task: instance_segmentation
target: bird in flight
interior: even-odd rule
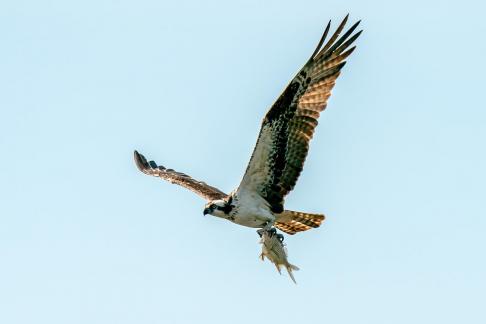
[[[145,174],[155,176],[186,188],[199,195],[207,201],[202,213],[222,218],[237,224],[253,228],[258,228],[260,236],[267,231],[275,233],[275,228],[292,235],[299,232],[319,227],[324,219],[324,215],[287,210],[284,207],[284,198],[294,187],[302,171],[309,148],[309,143],[317,126],[320,113],[326,108],[328,99],[347,58],[351,55],[355,48],[351,46],[363,31],[354,32],[361,21],[357,22],[341,35],[348,19],[347,15],[326,43],[331,23],[329,22],[316,48],[308,60],[271,107],[263,119],[256,145],[240,184],[236,189],[229,194],[180,172],[158,165],[153,161],[149,161],[141,154],[135,151],[134,156],[137,167]],[[281,241],[283,236],[279,233]]]

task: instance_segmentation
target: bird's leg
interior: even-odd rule
[[[267,231],[269,231],[273,229],[274,231],[275,229],[273,228],[274,223],[274,221],[267,221],[264,226],[263,229]]]
[[[284,239],[284,236],[281,234],[277,233],[276,228],[272,227],[268,229],[264,228],[257,230],[257,233],[261,239],[262,235],[263,237],[264,232],[267,232],[271,238],[272,237],[275,235],[276,235],[277,239],[282,243]]]
[[[262,228],[258,230],[257,229],[257,233],[261,238],[264,232],[268,232],[270,235],[271,236],[276,233],[276,231],[273,227],[272,229],[273,223],[273,222],[268,221],[264,223],[263,228]]]
[[[264,232],[267,232],[271,238],[272,237],[275,235],[276,235],[277,239],[282,243],[284,239],[284,236],[281,234],[277,234],[277,231],[275,227],[273,227],[274,223],[273,221],[268,221],[262,226],[264,227],[256,231],[260,238],[263,236]]]

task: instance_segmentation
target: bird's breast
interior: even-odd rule
[[[275,217],[266,204],[263,202],[261,197],[240,196],[234,200],[235,205],[234,212],[231,212],[228,218],[231,221],[237,224],[249,227],[256,228],[260,228],[265,226],[269,222],[273,222],[275,219]]]

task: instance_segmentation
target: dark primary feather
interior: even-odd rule
[[[263,121],[257,143],[242,181],[238,190],[253,190],[258,192],[270,205],[273,212],[278,213],[283,211],[284,196],[293,189],[302,170],[309,148],[309,143],[313,135],[321,111],[325,109],[332,89],[348,56],[353,52],[355,47],[348,49],[351,44],[360,36],[361,30],[352,36],[358,25],[359,21],[340,37],[348,18],[347,15],[328,42],[323,46],[330,28],[330,22],[312,56],[290,83],[267,113]]]
[[[170,182],[184,187],[190,190],[209,201],[214,200],[221,199],[227,196],[225,193],[214,187],[210,186],[203,182],[198,181],[187,175],[158,165],[153,161],[148,162],[144,156],[136,151],[134,151],[134,156],[135,162],[139,170],[148,175],[159,177]]]

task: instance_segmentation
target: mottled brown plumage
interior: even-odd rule
[[[318,228],[326,217],[322,214],[313,214],[295,211],[285,210],[282,214],[277,217],[277,220],[274,225],[279,229],[284,232],[291,235],[314,228]]]
[[[183,173],[157,165],[153,160],[148,162],[144,156],[136,151],[134,151],[134,159],[139,170],[148,175],[155,176],[186,188],[197,194],[207,200],[215,200],[227,197],[227,195],[218,189],[209,185],[202,181],[198,181]]]
[[[343,36],[338,38],[348,20],[347,15],[328,42],[322,47],[330,28],[329,23],[316,49],[308,61],[290,83],[267,113],[263,121],[257,143],[238,191],[256,190],[269,204],[273,213],[281,213],[284,209],[284,198],[294,187],[303,167],[309,148],[309,143],[313,136],[320,114],[326,107],[328,99],[347,57],[353,52],[354,47],[347,49],[356,39],[360,35],[361,31],[351,36],[360,22],[355,23]]]

